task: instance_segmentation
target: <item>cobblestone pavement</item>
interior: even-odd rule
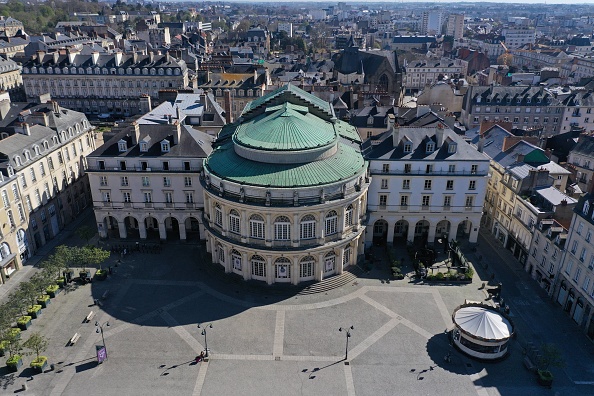
[[[490,276],[479,267],[472,285],[424,285],[408,277],[401,281],[389,281],[386,262],[378,250],[371,271],[348,286],[313,295],[278,296],[247,292],[236,284],[213,278],[204,268],[202,246],[189,244],[166,244],[160,254],[135,253],[127,257],[108,280],[71,288],[58,296],[33,325],[30,331],[41,331],[50,338],[49,358],[56,370],[32,376],[27,368],[13,375],[0,370],[0,394],[12,393],[27,385],[26,395],[96,395],[114,394],[137,395],[232,395],[393,395],[397,394],[458,395],[564,395],[593,394],[590,385],[580,385],[564,370],[554,370],[555,382],[552,390],[539,387],[534,376],[522,367],[521,342],[513,341],[511,356],[498,363],[480,363],[452,350],[452,363],[445,363],[443,358],[451,349],[444,331],[451,327],[451,311],[465,300],[486,300],[479,276]],[[95,362],[95,346],[102,343],[100,334],[96,333],[95,321],[103,324],[108,360],[100,365]],[[193,358],[206,348],[208,341],[209,360],[196,364]],[[494,260],[500,260],[481,243],[477,253]],[[74,346],[65,346],[76,332],[82,336]],[[347,337],[338,327],[353,328],[346,350]],[[97,314],[90,323],[83,323],[91,309]],[[208,325],[205,338],[196,324]],[[587,344],[580,360],[593,350]],[[102,301],[102,307],[93,306],[94,298]],[[114,266],[118,257],[112,257],[107,265]]]

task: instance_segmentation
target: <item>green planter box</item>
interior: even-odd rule
[[[95,274],[95,278],[98,280],[102,281],[106,279],[107,277],[108,271],[104,270],[97,270],[97,271]]]
[[[49,295],[42,295],[44,296],[40,296],[37,300],[37,303],[43,308],[47,308],[47,307],[50,303],[51,302],[50,297]]]
[[[91,276],[91,272],[87,270],[85,271],[80,271],[79,273],[79,277],[82,278],[90,278]]]
[[[553,376],[551,372],[547,370],[539,370],[537,371],[538,379],[538,383],[543,386],[551,387],[552,385],[553,380]]]
[[[30,364],[30,367],[37,371],[37,372],[41,373],[47,368],[48,364],[48,360],[46,356],[38,356],[40,357],[34,359]]]
[[[10,372],[17,372],[19,368],[23,365],[22,358],[20,355],[14,355],[14,356],[8,359],[6,363],[7,366]]]
[[[42,306],[40,305],[34,305],[30,308],[29,308],[27,312],[29,316],[30,316],[34,319],[37,318],[41,315],[42,311]]]
[[[47,295],[48,294],[51,298],[55,298],[56,296],[60,291],[61,290],[58,285],[51,285],[46,288]]]
[[[17,325],[19,329],[24,330],[25,330],[30,326],[31,322],[31,316],[21,316],[17,321]]]
[[[60,288],[64,288],[65,282],[65,278],[63,277],[61,277],[57,279],[56,282],[59,287]]]

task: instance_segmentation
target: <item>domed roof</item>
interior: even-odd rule
[[[306,150],[326,146],[335,142],[338,137],[331,123],[317,117],[310,113],[307,107],[286,102],[279,105],[269,107],[261,114],[241,124],[236,131],[234,139],[237,144],[259,150],[290,151]]]
[[[466,333],[474,337],[486,340],[501,340],[509,338],[513,332],[513,328],[510,322],[503,316],[497,312],[486,307],[478,306],[466,306],[455,311],[453,315],[453,320],[456,326]]]

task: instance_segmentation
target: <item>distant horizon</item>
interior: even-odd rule
[[[419,0],[415,1],[405,0],[375,0],[367,2],[359,0],[342,0],[330,1],[308,0],[298,0],[296,1],[290,0],[216,0],[202,0],[202,2],[233,3],[249,3],[253,4],[264,3],[290,3],[294,4],[307,3],[318,3],[324,5],[343,3],[354,3],[364,5],[387,3],[398,4],[407,4],[430,3],[436,4],[463,3],[475,4],[479,3],[492,4],[498,4],[500,3],[522,5],[534,5],[538,4],[551,5],[559,4],[566,5],[583,5],[590,6],[594,5],[594,0],[589,1],[559,0],[546,1],[538,0],[527,0],[520,2],[516,0],[501,0],[497,1],[489,0],[477,0],[473,1],[465,0]],[[157,1],[187,3],[193,3],[193,1],[181,0],[155,0]]]

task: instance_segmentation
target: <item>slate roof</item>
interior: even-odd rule
[[[291,85],[287,85],[253,101],[247,105],[238,122],[223,127],[217,139],[214,150],[204,163],[209,172],[222,178],[236,183],[281,188],[289,188],[324,185],[338,182],[352,178],[365,170],[365,162],[360,152],[360,139],[355,127],[336,119],[329,103]],[[251,148],[255,153],[287,150],[287,154],[298,160],[288,163],[262,162],[239,155],[235,149],[235,145]],[[321,148],[327,156],[321,156],[317,159],[300,162],[300,150],[315,149]]]
[[[578,142],[571,151],[573,153],[578,153],[585,156],[594,157],[594,135],[580,135]]]
[[[436,42],[436,38],[433,36],[396,36],[392,38],[392,43],[397,44],[414,44],[416,43],[421,44],[432,43]]]
[[[574,209],[574,213],[575,213],[587,221],[591,224],[594,224],[594,194],[588,193],[581,197],[578,202]],[[584,211],[584,205],[588,202],[588,206],[586,211]]]
[[[380,139],[384,139],[378,144],[372,144],[371,139],[369,139],[363,143],[363,152],[366,159],[371,160],[375,159],[390,160],[413,160],[465,161],[469,160],[480,161],[486,161],[488,158],[468,144],[459,136],[454,132],[448,128],[443,129],[443,144],[437,148],[436,128],[432,127],[426,128],[413,128],[401,127],[399,133],[399,143],[395,147],[391,130],[381,135]],[[426,144],[431,141],[436,144],[435,152],[426,152]],[[456,152],[452,153],[448,153],[448,142],[452,142],[457,144]],[[404,141],[408,141],[412,143],[412,151],[408,153],[404,152]]]
[[[375,74],[385,60],[387,60],[394,73],[400,73],[400,68],[396,60],[396,53],[391,51],[377,50],[364,51],[356,47],[347,47],[333,58],[335,70],[343,74],[362,73],[373,75]]]
[[[173,68],[177,67],[186,68],[185,62],[166,55],[153,55],[153,58],[149,55],[137,55],[136,62],[134,60],[134,56],[129,54],[121,54],[121,64],[116,64],[116,58],[115,54],[99,54],[96,65],[93,61],[92,55],[88,55],[78,54],[74,56],[73,62],[70,62],[68,55],[59,55],[55,58],[54,53],[47,53],[40,57],[42,58],[34,57],[28,60],[23,64],[23,68],[29,68],[42,66],[46,67],[50,66],[54,67],[57,66],[61,68],[66,67],[70,67],[74,65],[78,68],[97,67],[104,68],[134,68],[153,67],[157,68],[162,67],[169,67]],[[126,75],[121,76],[126,77]]]

